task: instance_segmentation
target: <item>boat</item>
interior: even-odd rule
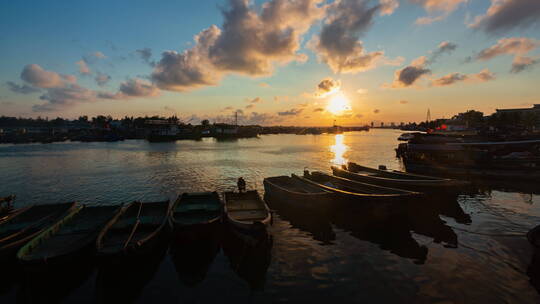
[[[120,207],[118,206],[93,206],[87,207],[79,204],[76,209],[58,222],[46,229],[21,248],[17,254],[17,257],[20,262],[27,265],[46,264],[59,264],[71,261],[86,253],[93,253],[94,246],[94,242],[100,230],[108,220],[112,218]]]
[[[256,190],[252,190],[244,192],[224,192],[224,203],[225,221],[233,230],[233,232],[238,232],[246,236],[246,239],[256,239],[253,241],[258,241],[258,240],[268,236],[266,229],[271,223],[272,219],[272,215],[269,208],[261,198]]]
[[[96,241],[97,255],[101,258],[134,257],[150,253],[162,240],[161,236],[168,228],[170,224],[169,218],[170,214],[170,203],[168,200],[159,202],[133,202],[126,205],[108,222],[100,232]]]
[[[388,187],[407,190],[432,193],[435,192],[454,191],[462,187],[469,185],[469,182],[451,179],[434,177],[403,172],[392,170],[376,169],[362,166],[350,161],[345,168],[340,168],[336,166],[332,166],[332,170],[334,175],[352,180]]]
[[[413,172],[436,174],[446,176],[462,176],[472,179],[519,180],[540,181],[540,138],[515,137],[509,138],[448,136],[425,134],[416,136],[405,144],[399,146],[397,152],[407,170]]]
[[[271,197],[283,201],[293,201],[295,205],[302,205],[302,207],[310,209],[320,209],[325,207],[326,203],[332,200],[336,196],[333,192],[308,183],[306,183],[296,178],[289,176],[277,176],[266,178],[263,181],[265,192],[265,196]]]
[[[223,211],[223,204],[217,192],[200,192],[198,193],[184,193],[176,200],[172,213],[172,222],[175,230],[184,228],[221,222]]]
[[[19,249],[29,241],[38,235],[50,226],[63,219],[64,217],[77,210],[78,204],[74,202],[67,203],[31,206],[20,211],[0,223],[0,260],[14,257]]]
[[[398,189],[379,186],[352,180],[337,176],[333,176],[325,173],[316,171],[311,173],[306,170],[303,177],[296,176],[296,178],[308,183],[310,183],[328,191],[334,192],[343,198],[360,199],[372,201],[379,200],[417,198],[423,195],[422,193]]]

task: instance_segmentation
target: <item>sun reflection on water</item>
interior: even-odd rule
[[[342,134],[336,134],[335,137],[335,144],[331,146],[330,147],[330,151],[334,153],[334,157],[331,161],[332,164],[339,165],[343,165],[347,163],[347,159],[343,157],[345,153],[349,148],[348,146],[344,144],[344,135]]]

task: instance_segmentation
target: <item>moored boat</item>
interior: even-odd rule
[[[200,192],[198,193],[184,193],[179,197],[174,206],[172,212],[172,222],[175,229],[178,229],[215,223],[219,223],[222,218],[223,205],[217,192]]]
[[[540,225],[539,225],[528,231],[526,235],[527,239],[530,243],[532,245],[537,248],[540,248]]]
[[[225,219],[229,226],[247,237],[247,239],[254,238],[257,240],[262,237],[266,237],[267,235],[266,228],[271,224],[272,216],[270,210],[266,204],[261,198],[256,190],[252,190],[244,192],[224,192],[224,203]]]
[[[15,257],[16,252],[24,245],[51,225],[61,220],[67,215],[76,210],[78,205],[74,202],[70,203],[66,203],[46,205],[38,205],[29,207],[24,209],[5,220],[0,223],[0,259]]]
[[[349,162],[346,168],[332,167],[333,174],[337,176],[353,180],[377,185],[381,186],[407,190],[432,193],[435,192],[454,191],[469,184],[468,182],[451,179],[434,177],[409,173],[398,171],[381,170],[362,166]]]
[[[265,196],[272,197],[284,201],[290,201],[294,202],[294,205],[301,205],[306,208],[311,209],[318,209],[323,208],[325,204],[332,200],[335,195],[330,191],[308,183],[306,183],[290,176],[278,176],[274,177],[265,178],[263,182],[265,190]]]
[[[311,182],[321,188],[341,195],[342,196],[358,199],[379,200],[397,199],[416,198],[421,197],[423,193],[386,187],[355,181],[337,176],[333,176],[325,173],[316,171],[310,173],[305,170],[302,180],[306,182]]]
[[[10,213],[14,210],[13,207],[13,202],[15,198],[15,195],[9,195],[11,196],[4,197],[0,197],[0,216],[5,215]]]
[[[69,262],[85,254],[94,252],[94,242],[100,230],[107,221],[114,216],[115,212],[121,207],[117,206],[94,206],[90,207],[79,205],[76,209],[58,222],[46,229],[21,248],[17,254],[18,260],[24,264],[30,265],[41,264],[56,264]]]
[[[102,258],[127,257],[132,257],[147,254],[153,250],[162,240],[161,236],[169,228],[170,205],[169,201],[141,203],[143,202],[133,202],[126,205],[106,224],[99,234],[96,241],[97,255]]]

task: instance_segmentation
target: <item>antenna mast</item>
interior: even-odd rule
[[[426,124],[430,122],[431,121],[431,117],[430,110],[428,107],[426,118]]]

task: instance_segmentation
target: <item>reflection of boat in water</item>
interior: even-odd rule
[[[223,249],[224,253],[228,258],[232,269],[238,276],[246,281],[252,290],[260,290],[264,289],[266,279],[266,275],[271,259],[271,250],[273,245],[273,241],[267,230],[264,231],[265,237],[259,239],[256,243],[248,242],[244,239],[240,237],[235,233],[231,233],[230,228],[228,233],[225,234],[223,240]]]
[[[217,233],[213,235],[207,235],[203,238],[193,239],[186,235],[182,235],[175,237],[170,247],[170,254],[180,281],[189,286],[194,286],[200,283],[205,279],[206,275],[220,248],[220,239]]]
[[[37,272],[26,272],[23,274],[22,287],[18,294],[18,302],[25,303],[60,303],[67,297],[74,292],[90,278],[94,271],[94,260],[90,258],[81,263],[78,263],[74,268],[74,265],[57,266],[53,268]]]
[[[349,213],[345,212],[336,212],[332,214],[332,222],[339,228],[349,232],[354,237],[377,245],[383,250],[388,251],[400,257],[412,259],[418,264],[424,264],[427,258],[428,248],[418,243],[412,236],[410,230],[411,226],[407,218],[399,217],[391,217],[383,220],[379,219],[373,219],[372,217],[360,212]]]
[[[142,292],[145,286],[152,280],[160,266],[167,251],[168,247],[168,242],[162,242],[159,247],[149,255],[145,256],[145,259],[135,263],[131,261],[125,261],[115,262],[114,267],[110,267],[110,263],[104,263],[100,262],[98,266],[98,272],[96,282],[96,303],[131,303],[135,302]]]
[[[294,227],[311,234],[315,240],[320,241],[324,244],[329,244],[336,239],[336,235],[332,227],[328,213],[323,210],[304,209],[304,204],[298,204],[299,202],[289,199],[285,200],[272,197],[265,195],[265,200],[271,208],[277,212],[280,218],[289,222]]]

